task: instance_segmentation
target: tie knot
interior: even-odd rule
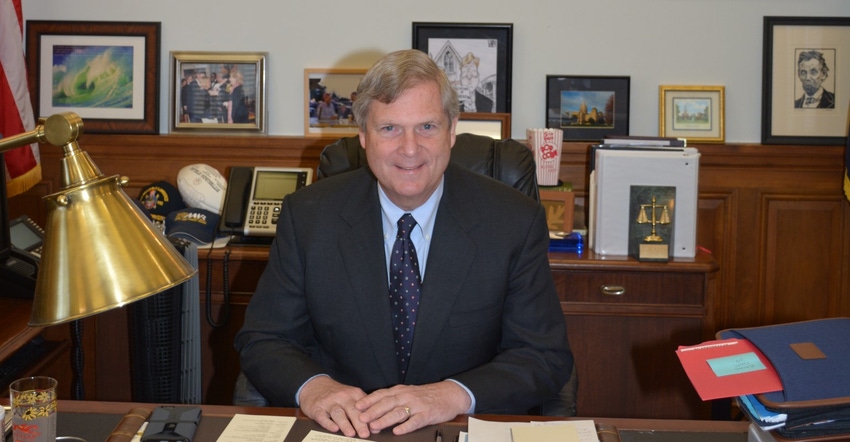
[[[410,213],[406,213],[401,217],[400,217],[397,223],[398,229],[397,238],[401,239],[405,239],[410,238],[410,234],[412,230],[416,225],[416,221]]]

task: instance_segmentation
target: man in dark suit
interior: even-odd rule
[[[835,109],[835,100],[834,93],[828,91],[822,87],[823,82],[827,79],[829,72],[829,68],[823,55],[820,51],[812,50],[800,52],[797,64],[797,74],[801,82],[804,92],[802,96],[795,100],[795,108],[808,108],[831,109]]]
[[[564,321],[548,263],[548,231],[543,207],[509,186],[449,163],[459,111],[457,95],[442,70],[426,54],[416,49],[391,53],[377,62],[362,79],[354,109],[369,167],[326,178],[285,197],[267,268],[247,309],[244,325],[235,341],[246,377],[273,406],[296,406],[327,430],[364,438],[392,426],[394,434],[402,434],[467,413],[523,413],[555,395],[568,380],[573,363]],[[410,213],[416,221],[410,239],[414,244],[420,272],[410,280],[422,280],[420,296],[412,298],[412,350],[397,350],[393,317],[402,306],[391,302],[391,292],[397,219]]]

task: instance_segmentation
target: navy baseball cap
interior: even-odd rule
[[[213,212],[204,209],[196,208],[189,208],[172,212],[166,217],[165,223],[166,227],[166,236],[184,239],[197,244],[199,248],[207,247],[218,248],[226,246],[231,238],[229,235],[222,235],[218,234],[219,215]]]
[[[165,225],[166,217],[172,212],[184,209],[187,207],[181,195],[176,187],[166,181],[157,181],[143,188],[138,198],[151,217],[153,221],[164,233],[166,229]]]

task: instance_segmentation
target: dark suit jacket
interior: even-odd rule
[[[286,197],[267,267],[246,312],[245,322],[235,341],[243,370],[259,392],[275,406],[293,406],[297,389],[314,374],[326,373],[342,383],[357,386],[367,392],[399,384],[424,384],[452,378],[466,385],[476,395],[477,412],[522,413],[557,393],[570,377],[572,361],[562,314],[547,260],[548,235],[543,208],[526,196],[497,181],[451,164],[445,174],[445,189],[438,210],[425,275],[409,370],[405,379],[399,378],[393,342],[381,216],[376,179],[366,167],[318,181]]]
[[[822,109],[824,108],[835,109],[835,99],[834,94],[824,89],[817,107]],[[796,100],[795,101],[795,108],[802,108],[805,95],[804,95]]]

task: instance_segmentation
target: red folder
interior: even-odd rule
[[[769,392],[782,390],[782,385],[778,375],[768,359],[753,345],[748,341],[741,338],[709,341],[693,346],[680,346],[676,353],[691,382],[702,399],[708,400]]]

